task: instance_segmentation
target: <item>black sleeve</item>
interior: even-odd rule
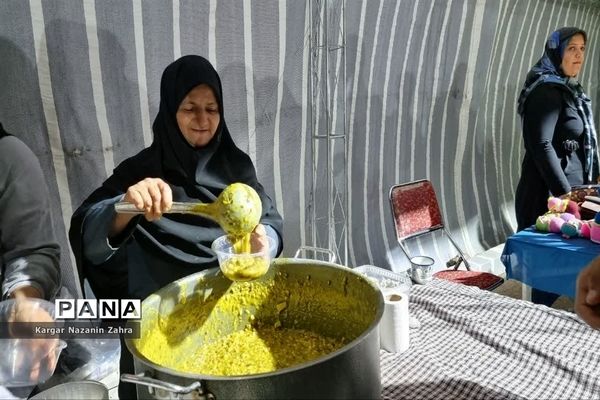
[[[559,196],[570,191],[571,187],[562,169],[560,161],[552,144],[554,134],[561,110],[563,106],[562,94],[559,88],[552,85],[544,84],[533,90],[526,102],[523,118],[523,127],[525,148],[531,155],[542,178],[554,196]]]
[[[2,297],[6,297],[13,290],[21,286],[34,286],[47,299],[54,297],[60,287],[60,247],[56,239],[51,218],[48,189],[39,162],[31,150],[17,138],[10,136],[0,139],[0,245],[2,261]]]

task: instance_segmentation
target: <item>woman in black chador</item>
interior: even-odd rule
[[[213,202],[225,187],[234,182],[242,182],[254,188],[261,198],[263,214],[255,232],[266,243],[266,234],[276,240],[276,254],[282,250],[282,219],[257,179],[255,169],[249,157],[234,144],[224,118],[221,80],[208,60],[198,56],[184,56],[168,66],[162,75],[159,111],[153,124],[154,140],[151,146],[121,163],[107,180],[83,202],[73,215],[69,236],[82,278],[87,278],[97,298],[143,298],[171,282],[188,275],[218,265],[216,256],[211,249],[212,242],[224,233],[216,223],[200,216],[162,213],[170,208],[173,201],[202,202]],[[135,204],[145,215],[115,214],[114,204],[122,200]],[[122,349],[121,372],[133,372],[133,357]],[[119,398],[135,398],[135,386],[123,383],[119,385]]]
[[[70,231],[70,238],[82,275],[87,277],[96,296],[102,298],[143,298],[174,280],[207,268],[218,266],[217,259],[211,248],[212,241],[224,233],[216,223],[200,216],[162,213],[170,208],[172,201],[211,202],[231,183],[242,182],[252,186],[258,193],[262,201],[263,215],[255,232],[275,238],[278,253],[281,249],[282,219],[257,179],[255,169],[249,157],[234,144],[224,119],[221,80],[211,64],[205,58],[190,55],[182,57],[168,66],[162,75],[160,107],[153,125],[154,140],[151,146],[121,163],[99,189],[93,192],[74,213]],[[114,204],[122,200],[132,203],[145,212],[144,216],[114,213]]]

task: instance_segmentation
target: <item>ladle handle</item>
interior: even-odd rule
[[[212,217],[207,211],[209,204],[198,203],[173,202],[171,209],[164,213],[176,213],[191,214],[200,215],[212,219]],[[146,212],[143,210],[139,210],[134,204],[124,201],[120,201],[115,204],[115,211],[118,213],[139,214],[143,214]]]
[[[202,383],[200,381],[196,381],[187,386],[182,386],[150,377],[147,372],[146,372],[135,375],[131,374],[121,374],[120,381],[131,383],[138,385],[147,386],[151,395],[153,394],[151,389],[158,389],[170,392],[179,395],[184,395],[195,391],[197,395],[193,398],[205,399],[209,400],[214,399],[212,393],[204,391]]]

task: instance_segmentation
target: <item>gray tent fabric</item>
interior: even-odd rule
[[[230,132],[238,145],[253,158],[259,178],[284,218],[284,255],[292,255],[300,245],[315,245],[307,232],[309,209],[327,200],[311,196],[312,167],[311,120],[315,99],[309,93],[310,0],[174,0],[169,2],[133,0],[29,0],[0,1],[0,121],[33,149],[43,166],[52,196],[53,217],[62,244],[65,281],[73,293],[80,293],[66,234],[73,209],[124,159],[151,143],[151,123],[158,109],[160,73],[171,61],[187,53],[208,57],[222,76]],[[391,184],[425,178],[434,183],[446,223],[463,248],[471,255],[503,242],[516,226],[512,204],[523,151],[516,99],[528,68],[540,57],[546,36],[559,26],[577,26],[589,32],[587,60],[580,78],[598,116],[598,101],[600,5],[590,1],[533,0],[330,0],[344,5],[345,29],[345,118],[343,122],[348,140],[348,259],[342,261],[351,266],[372,264],[400,270],[407,262],[398,254],[387,197]],[[416,241],[417,251],[445,258],[445,241],[439,239],[431,249]],[[326,177],[317,171],[317,187],[324,187]],[[312,0],[313,7],[325,1]]]

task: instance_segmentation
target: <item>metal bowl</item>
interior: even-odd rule
[[[41,392],[30,398],[32,400],[62,400],[67,399],[90,400],[109,400],[109,392],[107,387],[102,383],[95,381],[79,381],[77,382],[69,382],[57,385]]]

